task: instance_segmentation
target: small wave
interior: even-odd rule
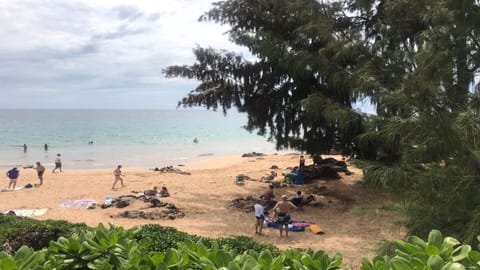
[[[75,160],[72,161],[76,162],[95,162],[95,160],[91,159],[79,159]]]
[[[15,167],[20,168],[28,165],[22,164],[0,164],[0,168],[10,168]]]

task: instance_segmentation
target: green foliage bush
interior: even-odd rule
[[[137,240],[142,241],[145,245],[147,250],[152,251],[165,251],[171,248],[177,248],[178,243],[184,242],[188,240],[194,242],[202,241],[207,247],[210,247],[212,242],[216,242],[220,246],[226,246],[230,249],[240,253],[249,250],[253,250],[260,252],[266,249],[270,250],[275,255],[279,255],[279,250],[275,246],[268,244],[262,244],[255,241],[249,237],[242,236],[230,238],[221,238],[217,239],[202,237],[185,233],[170,227],[164,227],[154,224],[148,224],[135,229],[135,236]]]
[[[178,270],[189,269],[264,269],[279,270],[283,269],[304,270],[312,269],[325,270],[349,269],[342,265],[342,257],[339,253],[331,257],[322,251],[300,250],[272,251],[264,245],[255,243],[250,239],[245,237],[220,239],[219,241],[186,234],[171,228],[164,228],[157,225],[149,225],[128,230],[111,225],[107,228],[100,224],[95,228],[80,229],[69,237],[61,237],[56,241],[51,241],[48,247],[38,251],[26,246],[21,247],[13,256],[5,252],[0,252],[0,270],[35,269],[106,269],[174,269]],[[400,240],[393,241],[394,249],[393,254],[377,256],[372,260],[362,259],[360,270],[403,270],[414,269],[437,270],[480,269],[480,252],[469,245],[463,245],[455,238],[445,237],[437,230],[432,230],[429,235],[427,241],[415,236],[409,237],[406,241]],[[170,245],[176,244],[175,248],[163,244],[164,251],[151,251],[149,247],[159,247],[156,242],[166,238]],[[156,234],[163,234],[163,237],[155,237]]]
[[[406,269],[447,270],[480,269],[480,251],[472,249],[471,245],[462,245],[457,239],[450,237],[443,237],[440,231],[436,230],[432,230],[429,235],[427,242],[418,237],[414,236],[409,237],[407,241],[399,240],[394,240],[395,249],[395,253],[392,257],[387,255],[381,256],[377,256],[371,261],[363,258],[360,270],[399,270]]]
[[[226,246],[230,249],[234,250],[238,253],[242,253],[249,250],[253,250],[257,252],[260,252],[265,250],[269,250],[273,256],[278,256],[280,253],[279,249],[275,246],[270,244],[264,244],[256,242],[252,238],[243,236],[238,236],[240,237],[227,238],[211,239],[207,239],[210,243],[214,241],[218,243],[221,246]]]
[[[32,219],[5,215],[0,215],[0,248],[2,251],[13,252],[17,251],[21,246],[25,245],[37,250],[48,247],[49,241],[56,240],[61,236],[68,237],[78,230],[87,228],[86,224],[72,224],[65,221],[52,220],[40,221]]]
[[[200,237],[195,235],[191,235],[184,232],[181,232],[174,228],[170,227],[163,227],[159,225],[155,224],[148,224],[131,230],[135,230],[135,237],[138,241],[142,241],[146,247],[150,251],[165,251],[171,248],[176,248],[178,243],[188,240],[195,242],[201,239]]]
[[[247,250],[241,253],[231,248],[227,245],[221,246],[215,241],[210,241],[208,247],[201,239],[196,243],[188,239],[178,244],[178,248],[171,248],[161,252],[146,252],[144,241],[136,241],[135,230],[125,230],[120,227],[111,226],[107,229],[101,223],[97,228],[85,230],[74,234],[69,238],[61,237],[56,241],[52,241],[47,249],[36,251],[25,246],[19,249],[14,256],[8,254],[4,252],[0,252],[0,269],[4,270],[17,269],[164,269],[265,269],[279,270],[284,269],[322,269],[327,270],[339,269],[342,259],[340,255],[330,257],[322,251],[307,251],[291,250],[275,255],[267,249],[258,252],[254,250]]]

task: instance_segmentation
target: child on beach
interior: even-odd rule
[[[263,235],[262,234],[263,224],[265,220],[266,217],[265,212],[263,205],[256,203],[254,206],[256,222],[255,225],[255,234]]]
[[[62,155],[58,153],[56,158],[55,161],[55,167],[52,171],[52,173],[55,173],[58,168],[60,172],[64,172],[62,170],[62,162],[60,156]]]
[[[123,179],[122,177],[123,175],[121,171],[122,166],[118,164],[117,169],[115,169],[113,173],[115,178],[114,182],[112,186],[112,190],[115,190],[115,186],[118,181],[120,181],[122,187],[124,187]]]
[[[166,197],[170,196],[170,195],[166,186],[162,186],[162,187],[159,193],[157,194],[161,197]]]

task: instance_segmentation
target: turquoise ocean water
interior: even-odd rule
[[[128,167],[160,167],[171,165],[186,164],[210,157],[230,155],[239,155],[248,152],[276,153],[274,145],[265,138],[248,132],[241,127],[246,124],[246,115],[230,111],[225,117],[221,112],[195,110],[0,110],[0,168],[31,165],[39,161],[52,168],[57,153],[61,153],[65,170],[69,168],[79,169],[112,168],[118,164]],[[22,144],[27,144],[27,152],[23,150]],[[48,150],[44,151],[44,144],[48,144]],[[193,142],[194,138],[198,139],[198,143]]]

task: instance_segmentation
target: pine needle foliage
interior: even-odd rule
[[[480,88],[477,84],[480,64],[480,2],[471,0],[354,0],[332,1],[300,0],[225,0],[217,3],[199,19],[229,26],[228,34],[232,42],[248,49],[250,54],[248,58],[233,52],[198,47],[193,50],[197,60],[193,65],[168,67],[163,71],[167,77],[184,77],[200,81],[199,85],[179,102],[179,106],[204,106],[210,109],[226,111],[234,106],[248,115],[247,128],[276,142],[278,148],[293,148],[313,154],[327,153],[333,149],[345,153],[355,153],[357,157],[377,161],[372,165],[365,168],[365,183],[372,188],[385,188],[402,198],[408,210],[408,227],[411,233],[424,236],[434,227],[470,243],[479,234],[480,188]],[[353,105],[360,100],[369,100],[376,108],[376,115],[367,115],[353,109]]]
[[[233,106],[248,114],[247,129],[266,136],[276,142],[278,148],[294,148],[314,154],[324,153],[334,149],[350,153],[353,147],[351,142],[356,136],[364,131],[362,116],[351,107],[356,100],[353,90],[352,70],[356,64],[359,53],[344,40],[334,34],[336,27],[324,13],[335,13],[333,8],[326,9],[319,2],[308,0],[234,0],[214,3],[214,7],[200,18],[201,21],[210,21],[231,26],[228,34],[232,42],[247,48],[252,56],[253,60],[231,52],[200,48],[193,49],[197,62],[190,66],[172,66],[163,70],[167,77],[185,77],[199,80],[200,84],[184,98],[180,101],[179,106],[204,106],[210,109],[221,109],[225,112]]]

